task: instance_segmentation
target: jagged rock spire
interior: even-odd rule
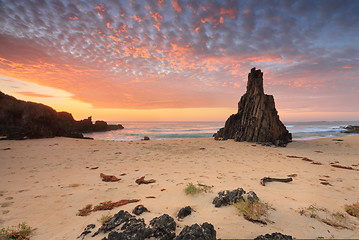
[[[238,112],[230,116],[225,123],[225,127],[220,129],[214,136],[216,140],[234,139],[236,141],[245,141],[252,142],[271,143],[280,146],[284,146],[292,140],[292,136],[280,120],[276,110],[273,96],[264,94],[263,83],[263,74],[260,69],[252,68],[250,73],[248,75],[247,92],[242,96],[238,104]]]

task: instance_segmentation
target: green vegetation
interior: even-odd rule
[[[271,209],[271,208],[268,203],[263,202],[259,200],[251,201],[247,201],[242,200],[232,204],[239,210],[239,211],[244,217],[246,219],[250,221],[265,224],[268,222],[270,222],[268,218],[268,210]]]
[[[107,214],[102,215],[100,219],[96,220],[99,222],[103,225],[104,223],[110,220],[113,216],[109,213]]]
[[[344,206],[345,210],[349,215],[359,218],[359,202],[353,204],[347,205]]]
[[[187,195],[193,195],[204,192],[207,193],[207,192],[211,192],[211,188],[214,186],[210,186],[203,184],[198,183],[197,185],[192,184],[194,183],[189,183],[185,189],[186,196]]]
[[[349,221],[348,216],[343,213],[338,211],[336,212],[331,212],[327,209],[325,208],[321,208],[314,205],[312,205],[308,207],[300,210],[299,212],[300,214],[308,217],[313,218],[337,229],[348,229],[352,230],[356,228],[355,227],[353,223]]]
[[[15,240],[29,240],[34,230],[35,229],[33,229],[25,223],[24,222],[15,226],[4,228],[3,227],[0,231],[0,239]]]

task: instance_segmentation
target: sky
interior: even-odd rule
[[[0,90],[20,99],[44,103],[59,111],[70,111],[77,120],[92,116],[95,120],[122,121],[224,121],[237,110],[237,103],[246,90],[247,77],[252,66],[264,71],[264,92],[273,96],[281,121],[341,120],[359,120],[359,1],[353,0],[307,0],[293,1],[287,0],[237,1],[177,0],[136,0],[126,1],[112,0],[102,1],[80,0],[0,0]]]

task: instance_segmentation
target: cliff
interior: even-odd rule
[[[69,113],[65,112],[58,112],[48,106],[37,103],[18,100],[13,97],[0,92],[0,136],[6,136],[6,139],[46,138],[58,136],[67,137],[83,138],[83,133],[98,131],[105,131],[123,129],[123,125],[109,125],[103,121],[97,121],[93,125],[91,118],[79,121],[74,120],[73,116]]]
[[[247,91],[241,98],[238,104],[238,112],[230,116],[227,120],[224,127],[219,130],[214,136],[216,140],[234,139],[236,141],[243,141],[265,143],[270,143],[279,146],[286,146],[292,139],[291,133],[288,132],[286,128],[280,120],[276,110],[273,96],[264,94],[263,83],[263,73],[259,70],[252,68],[248,76]]]

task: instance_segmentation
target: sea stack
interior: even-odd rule
[[[219,130],[214,136],[216,140],[222,140],[233,139],[236,141],[243,141],[273,144],[277,146],[285,146],[292,140],[292,136],[280,120],[276,109],[273,96],[264,94],[263,83],[263,72],[259,69],[252,68],[248,76],[247,91],[241,98],[238,104],[238,112],[230,116],[227,120],[224,127]]]

